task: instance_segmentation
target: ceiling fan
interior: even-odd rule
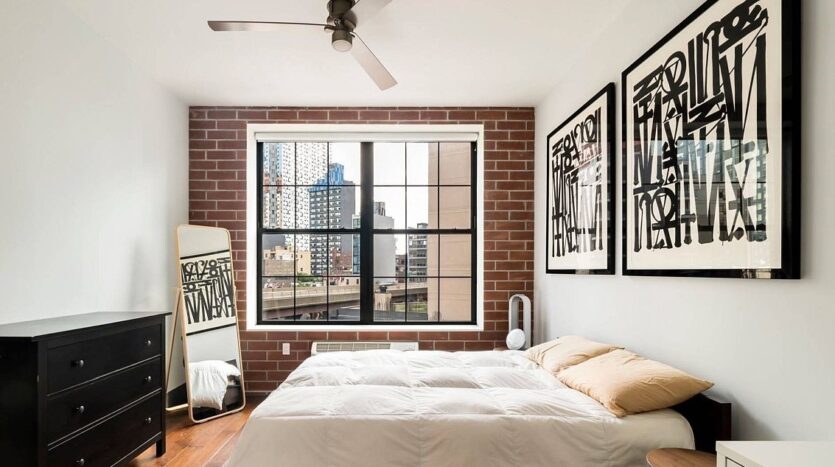
[[[302,26],[322,28],[331,34],[332,47],[337,51],[342,52],[350,51],[352,55],[381,90],[386,90],[397,84],[396,80],[369,48],[355,31],[359,20],[367,21],[393,0],[330,0],[327,4],[328,16],[325,23],[277,22],[249,21],[208,21],[209,27],[214,31],[250,31],[267,32],[283,30],[283,26]]]

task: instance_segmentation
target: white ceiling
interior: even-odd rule
[[[577,72],[577,62],[599,32],[609,25],[631,1],[620,0],[395,0],[365,25],[360,21],[357,31],[400,83],[395,87],[381,93],[348,54],[341,54],[331,49],[329,35],[314,28],[291,28],[279,33],[216,33],[208,29],[206,20],[325,21],[327,0],[63,0],[64,4],[147,73],[191,105],[424,105],[531,106],[537,104],[566,73]]]

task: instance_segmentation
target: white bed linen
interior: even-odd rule
[[[196,362],[189,362],[188,368],[189,374],[189,384],[190,398],[192,406],[213,408],[219,410],[223,410],[223,400],[226,394],[230,377],[240,377],[240,371],[235,366],[221,360],[205,360]]]
[[[659,447],[693,448],[693,432],[684,417],[669,409],[617,419],[596,401],[565,386],[518,351],[454,352],[407,352],[380,350],[321,354],[308,359],[253,412],[227,466],[503,466],[646,466],[646,452]]]

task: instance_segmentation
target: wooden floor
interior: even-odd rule
[[[154,446],[140,454],[135,460],[128,464],[129,467],[140,467],[163,466],[172,467],[199,466],[220,467],[228,460],[237,441],[241,431],[251,412],[265,398],[248,396],[246,408],[241,412],[200,424],[195,424],[190,420],[186,411],[182,411],[168,415],[167,424],[167,447],[165,456],[156,458]]]

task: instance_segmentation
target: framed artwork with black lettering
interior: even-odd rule
[[[795,0],[709,0],[625,71],[622,76],[623,200],[623,271],[625,275],[647,275],[793,279],[800,277],[800,2]]]
[[[550,274],[615,274],[615,245],[614,240],[615,208],[614,162],[615,154],[615,84],[610,83],[547,136],[547,162],[546,271]]]

